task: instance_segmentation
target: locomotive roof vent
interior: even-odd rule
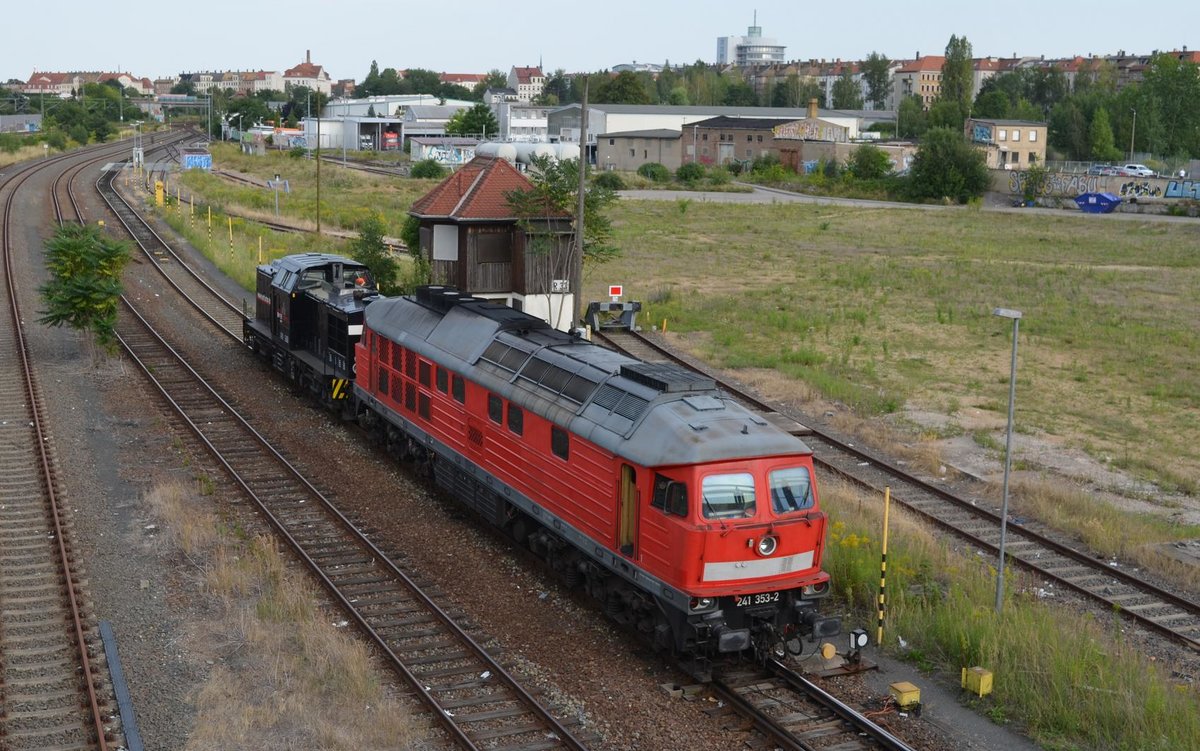
[[[455,288],[436,285],[424,285],[416,287],[416,298],[418,302],[433,307],[435,304],[433,300],[443,292],[449,290],[457,291],[453,289]]]
[[[621,375],[635,382],[664,393],[674,393],[694,391],[710,391],[716,389],[716,383],[714,379],[694,372],[673,363],[640,363],[623,364],[620,371]]]

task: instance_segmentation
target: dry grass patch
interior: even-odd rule
[[[199,568],[216,617],[191,624],[199,643],[188,646],[193,655],[209,655],[216,664],[195,698],[197,716],[187,749],[252,748],[268,751],[303,748],[340,749],[427,749],[431,744],[429,724],[398,702],[382,684],[369,649],[336,622],[342,618],[320,607],[320,598],[304,577],[295,575],[269,535],[247,538],[211,511],[211,499],[175,482],[156,485],[146,496],[169,535],[192,566]]]

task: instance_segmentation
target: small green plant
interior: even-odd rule
[[[691,185],[705,178],[707,170],[703,165],[696,162],[690,162],[680,166],[676,171],[676,178],[679,182]]]
[[[307,155],[307,151],[304,147],[296,146],[289,149],[287,153],[290,158],[295,159],[303,159]]]
[[[640,166],[637,170],[637,174],[654,182],[666,182],[670,180],[670,172],[667,167],[659,163],[647,163]]]
[[[432,159],[426,159],[416,163],[412,166],[410,174],[412,178],[423,179],[441,179],[445,174],[445,168],[439,163]]]
[[[685,198],[679,198],[676,202],[677,208],[681,216],[686,215],[691,203],[691,199]]]
[[[595,185],[606,188],[610,190],[622,190],[626,188],[625,182],[619,173],[612,171],[602,171],[595,175],[593,181]]]

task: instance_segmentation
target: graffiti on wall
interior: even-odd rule
[[[1167,198],[1177,198],[1200,199],[1200,182],[1188,180],[1183,181],[1171,180],[1168,184],[1164,196]]]
[[[1073,197],[1083,193],[1092,192],[1097,192],[1100,180],[1099,176],[1061,173],[1051,173],[1046,176],[1046,183],[1043,191],[1044,195],[1050,196]],[[1028,175],[1026,171],[1011,171],[1009,175],[1009,191],[1014,194],[1023,194]]]
[[[1119,193],[1122,197],[1133,197],[1137,198],[1146,197],[1157,197],[1162,195],[1164,189],[1159,185],[1151,185],[1149,181],[1143,180],[1142,181],[1132,180],[1124,183],[1120,186]]]

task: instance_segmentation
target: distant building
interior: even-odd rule
[[[754,25],[748,27],[746,36],[737,36],[719,37],[717,41],[717,65],[735,65],[739,67],[780,63],[784,62],[786,46],[777,44],[775,39],[762,37],[762,28],[757,25],[755,12]]]
[[[944,56],[918,56],[917,59],[900,67],[893,76],[894,97],[897,105],[905,98],[911,96],[920,96],[923,108],[927,110],[938,97],[941,89],[942,71],[945,60]]]
[[[1044,163],[1046,151],[1047,125],[1043,122],[970,118],[965,123],[965,134],[974,146],[985,154],[987,166],[993,169],[1025,169],[1036,164]]]
[[[81,91],[85,83],[100,84],[110,81],[117,81],[123,89],[134,88],[141,96],[148,96],[154,93],[154,83],[148,78],[138,78],[128,73],[85,71],[61,72],[35,72],[20,89],[22,93],[30,95],[50,95],[67,98],[77,91]]]
[[[285,71],[283,75],[283,81],[285,90],[297,87],[306,87],[314,91],[327,95],[332,94],[332,79],[322,66],[311,63],[311,52],[306,50],[305,61]]]
[[[545,77],[540,67],[513,67],[510,71],[507,82],[507,86],[516,92],[517,100],[524,103],[529,103],[541,95],[545,84]]]

